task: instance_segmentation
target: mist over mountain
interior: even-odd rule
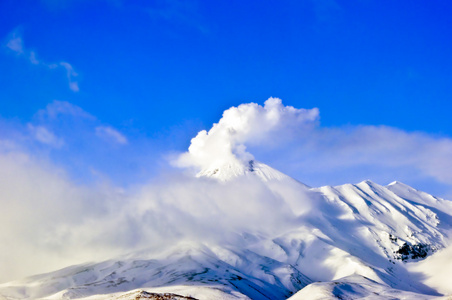
[[[72,184],[63,172],[50,165],[45,169],[25,154],[11,154],[7,159],[2,156],[4,169],[9,175],[3,184],[8,196],[20,203],[26,199],[31,210],[23,211],[19,220],[14,214],[2,216],[16,226],[15,231],[2,231],[3,238],[12,247],[3,251],[2,262],[8,269],[2,278],[11,280],[7,272],[18,275],[42,272],[46,273],[0,284],[0,295],[7,299],[126,299],[166,297],[170,299],[285,299],[319,299],[323,297],[358,299],[371,296],[375,299],[431,299],[452,293],[448,280],[451,274],[450,245],[452,229],[452,202],[431,195],[397,181],[385,186],[369,180],[334,186],[311,187],[259,161],[247,149],[279,143],[289,146],[295,136],[311,132],[318,122],[318,111],[299,109],[283,105],[281,99],[271,98],[262,106],[251,103],[227,109],[220,120],[208,131],[201,131],[192,140],[187,152],[173,155],[171,163],[179,168],[129,192],[108,184],[94,188]],[[47,207],[43,214],[37,214],[41,206]],[[27,182],[20,188],[16,182]]]
[[[445,299],[452,298],[451,202],[452,198],[452,25],[452,1],[360,1],[316,0],[291,1],[109,0],[48,0],[26,1],[0,0],[0,300],[37,299],[134,299]]]
[[[285,299],[295,294],[294,299],[317,299],[321,296],[360,298],[371,295],[378,299],[409,299],[413,297],[428,299],[452,292],[447,282],[450,274],[442,274],[442,280],[434,280],[434,284],[428,284],[435,275],[430,272],[440,259],[442,266],[451,265],[447,255],[452,225],[452,203],[416,190],[400,182],[394,182],[387,186],[382,186],[370,181],[333,187],[311,188],[261,163],[251,161],[242,175],[229,168],[210,174],[201,173],[189,185],[197,191],[190,195],[187,186],[174,191],[172,196],[166,195],[165,201],[132,208],[138,221],[130,235],[138,235],[151,223],[162,226],[153,230],[161,234],[152,240],[164,243],[164,247],[149,247],[104,261],[88,263],[0,285],[0,295],[9,299],[133,299],[144,293],[169,293],[197,299]],[[165,226],[161,225],[163,213],[167,216]],[[199,198],[197,206],[191,197]]]

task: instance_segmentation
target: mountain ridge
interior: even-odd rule
[[[441,294],[406,269],[405,263],[415,264],[448,246],[452,230],[452,205],[450,201],[435,197],[398,182],[383,186],[367,180],[354,184],[311,188],[260,162],[248,161],[248,169],[232,167],[222,171],[198,173],[198,177],[208,177],[226,183],[243,178],[257,178],[263,182],[265,188],[293,208],[294,218],[285,232],[237,231],[234,242],[215,243],[205,242],[188,243],[183,241],[160,253],[147,252],[133,253],[125,257],[75,266],[13,282],[0,284],[0,295],[9,300],[18,299],[89,299],[96,296],[100,299],[113,299],[136,289],[150,291],[157,288],[171,292],[176,288],[177,295],[190,296],[187,291],[195,291],[197,299],[207,299],[210,292],[217,291],[219,299],[286,299],[293,295],[307,299],[315,299],[315,295],[323,294],[335,297],[342,294],[351,298],[379,292],[384,297],[398,294],[408,296],[417,295],[426,299],[433,299]],[[306,288],[314,293],[311,298],[306,298]]]

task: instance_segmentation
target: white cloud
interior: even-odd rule
[[[10,39],[6,42],[6,47],[13,51],[17,54],[27,59],[31,64],[43,66],[49,69],[57,69],[60,67],[65,70],[69,88],[74,92],[79,92],[79,87],[78,83],[75,79],[78,75],[74,70],[71,64],[63,61],[58,63],[48,63],[38,59],[35,51],[32,51],[25,48],[22,37],[15,32],[10,34]]]
[[[64,141],[61,139],[55,136],[56,135],[43,126],[35,126],[31,124],[28,124],[28,128],[31,134],[34,138],[35,139],[41,143],[57,148],[59,148],[64,145]]]
[[[73,176],[83,182],[90,182],[108,180],[123,184],[135,184],[137,180],[148,180],[155,169],[159,168],[169,168],[165,161],[155,162],[163,155],[159,152],[164,147],[169,148],[165,142],[154,139],[150,140],[142,136],[134,136],[132,145],[125,147],[131,143],[128,136],[112,125],[103,122],[73,103],[55,100],[51,102],[23,124],[19,122],[0,119],[0,139],[13,141],[28,153],[32,153],[36,157],[42,157],[50,159],[67,170]],[[165,140],[171,138],[165,136]]]
[[[351,126],[342,128],[315,128],[306,135],[302,136],[281,148],[277,159],[292,172],[301,174],[301,179],[316,181],[320,183],[327,184],[329,179],[335,177],[340,180],[334,184],[349,182],[355,180],[371,179],[388,183],[393,180],[408,181],[421,181],[430,178],[438,182],[452,186],[452,176],[450,172],[452,168],[452,139],[447,137],[437,137],[417,132],[408,132],[395,128],[384,126]],[[353,179],[353,172],[358,176],[366,176]]]
[[[23,46],[22,38],[20,37],[16,37],[14,34],[13,37],[7,42],[6,46],[11,50],[17,53],[18,54],[22,54],[24,53]]]
[[[29,59],[31,63],[36,65],[40,64],[40,62],[36,57],[36,55],[34,51],[30,51],[30,54]]]
[[[77,77],[78,75],[70,64],[66,62],[60,62],[60,66],[62,66],[66,69],[67,77],[69,82],[69,86],[72,91],[77,92],[79,91],[78,83],[75,80],[74,82],[74,77]]]
[[[172,174],[127,193],[123,190],[107,184],[91,186],[85,186],[74,183],[64,171],[25,152],[16,150],[0,152],[0,206],[0,244],[9,246],[0,248],[0,264],[5,267],[0,270],[0,281],[12,279],[88,261],[108,259],[113,256],[150,247],[164,247],[173,243],[188,240],[196,242],[225,242],[236,237],[237,232],[241,232],[246,228],[264,232],[279,233],[287,230],[289,224],[296,221],[289,207],[277,193],[272,192],[257,180],[249,179],[223,184]],[[303,198],[297,197],[299,203]],[[271,213],[277,210],[278,214]]]
[[[48,119],[55,119],[60,116],[69,115],[75,117],[94,120],[96,118],[90,114],[82,109],[82,108],[78,106],[65,101],[54,100],[54,101],[48,104],[45,109],[40,109],[35,116],[41,120]]]
[[[100,217],[105,211],[105,198],[115,199],[105,194],[114,194],[113,190],[108,191],[101,188],[93,189],[77,185],[70,181],[65,172],[43,161],[38,160],[27,153],[16,149],[15,151],[0,151],[0,202],[2,209],[0,213],[0,244],[9,246],[0,248],[0,263],[3,267],[0,273],[0,281],[32,274],[34,272],[46,271],[82,260],[87,260],[95,251],[89,247],[84,247],[91,236],[87,233],[86,223],[94,216]]]
[[[301,181],[314,186],[350,183],[370,179],[383,184],[398,180],[414,185],[420,184],[422,188],[433,186],[428,192],[434,192],[435,187],[441,187],[442,191],[438,196],[449,196],[452,192],[452,139],[448,137],[440,137],[418,132],[408,132],[400,129],[384,126],[349,126],[333,128],[320,126],[317,109],[307,110],[284,106],[279,99],[271,98],[262,106],[253,103],[245,104],[226,110],[218,123],[213,125],[209,131],[200,131],[196,137],[192,139],[189,151],[176,158],[173,163],[180,167],[195,167],[199,169],[206,169],[223,166],[225,162],[238,162],[256,157],[257,159],[293,176]]]
[[[417,272],[418,274],[422,274],[422,281],[429,286],[433,287],[439,292],[448,295],[452,294],[452,288],[450,283],[450,279],[452,276],[452,245],[446,248],[439,251],[425,260],[415,264],[409,264],[408,266],[409,270]]]
[[[174,163],[179,166],[193,166],[202,169],[215,167],[219,167],[225,163],[229,162],[233,163],[253,159],[252,155],[246,151],[246,145],[261,144],[267,144],[272,143],[279,133],[286,132],[286,135],[292,131],[291,127],[303,128],[314,124],[318,118],[318,111],[316,108],[312,109],[299,109],[289,106],[284,106],[281,100],[276,98],[270,98],[262,106],[255,103],[242,104],[237,107],[232,107],[224,112],[222,117],[218,123],[214,124],[208,132],[204,130],[199,132],[197,136],[191,140],[191,144],[187,153],[182,154]]]
[[[109,126],[97,126],[95,130],[97,136],[101,137],[102,138],[113,142],[119,144],[124,145],[128,143],[128,141],[126,137],[118,131],[115,129]]]

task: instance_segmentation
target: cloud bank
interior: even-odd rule
[[[442,185],[446,187],[444,196],[450,195],[452,183],[452,177],[449,171],[452,167],[452,139],[449,137],[429,135],[421,132],[408,132],[400,129],[384,126],[349,126],[341,128],[326,128],[318,127],[286,145],[275,159],[275,165],[281,164],[286,166],[286,172],[297,175],[301,179],[315,184],[341,184],[348,182],[357,182],[365,179],[369,179],[386,184],[396,179],[415,186],[424,184],[421,188],[428,188],[428,182],[435,182],[437,186]],[[434,193],[433,189],[429,191]]]
[[[250,231],[276,235],[285,231],[297,219],[291,208],[278,193],[273,192],[261,182],[251,179],[233,181],[226,184],[184,176],[177,173],[167,175],[148,184],[136,187],[132,190],[125,190],[104,182],[88,186],[74,182],[65,171],[11,147],[0,152],[0,162],[3,166],[0,172],[0,204],[3,208],[0,212],[0,243],[10,246],[0,248],[0,263],[5,271],[0,271],[0,282],[89,261],[104,260],[118,255],[150,248],[161,249],[184,241],[208,243],[227,243],[233,241],[243,232]]]
[[[0,248],[0,264],[6,267],[0,273],[0,282],[87,261],[105,259],[120,254],[157,246],[163,247],[184,240],[213,243],[232,240],[243,231],[255,231],[276,235],[298,220],[297,215],[306,213],[314,207],[305,206],[307,193],[267,186],[255,178],[249,178],[220,183],[212,180],[190,176],[176,169],[145,182],[141,181],[127,187],[111,179],[118,174],[131,179],[137,170],[133,165],[148,168],[162,159],[160,155],[150,154],[154,160],[142,155],[152,149],[75,105],[64,101],[54,101],[36,113],[32,119],[24,124],[12,124],[0,119],[0,206],[0,244],[9,246]],[[230,161],[240,162],[254,157],[308,184],[316,180],[323,184],[355,182],[365,178],[380,182],[379,179],[398,180],[413,185],[409,180],[431,180],[452,189],[452,140],[448,137],[440,137],[383,126],[354,126],[331,128],[320,126],[318,109],[299,109],[284,105],[280,99],[271,98],[262,105],[253,103],[243,104],[225,111],[221,119],[208,130],[201,131],[192,141],[188,151],[181,154],[174,160],[177,165],[199,170]],[[79,180],[78,175],[85,179],[89,173],[101,174],[106,180]]]

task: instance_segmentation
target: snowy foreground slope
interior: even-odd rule
[[[226,165],[219,169],[202,171],[198,176],[209,177],[225,182],[232,180],[258,179],[272,193],[282,199],[291,209],[295,217],[283,231],[244,230],[224,243],[182,241],[163,251],[146,250],[105,261],[72,266],[61,270],[0,285],[0,299],[245,299],[438,299],[451,292],[447,286],[427,286],[428,278],[421,268],[412,268],[427,263],[430,258],[448,247],[452,231],[452,202],[434,197],[398,182],[383,186],[369,181],[332,187],[311,188],[259,162],[250,161],[247,165]]]

